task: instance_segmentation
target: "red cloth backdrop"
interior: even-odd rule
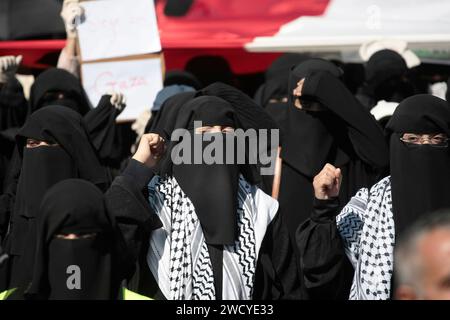
[[[167,70],[178,69],[183,69],[187,61],[196,56],[203,55],[219,55],[227,59],[234,73],[241,74],[263,71],[279,54],[263,53],[250,53],[245,51],[244,45],[257,36],[270,36],[276,33],[282,25],[303,15],[321,15],[327,7],[329,0],[219,0],[196,0],[185,17],[168,17],[163,14],[165,1],[157,1],[156,9],[161,40],[165,58]],[[8,41],[0,42],[0,55],[15,55],[22,54],[24,58],[23,65],[30,68],[45,68],[49,66],[45,61],[47,55],[57,54],[64,46],[65,40],[32,40],[28,41]]]

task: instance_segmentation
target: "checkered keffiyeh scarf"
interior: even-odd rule
[[[346,253],[355,270],[350,295],[350,300],[383,300],[390,299],[391,280],[393,271],[393,255],[395,240],[395,234],[393,214],[390,177],[386,177],[373,186],[370,191],[366,188],[361,189],[350,201],[336,218],[337,226],[344,244]]]
[[[182,190],[174,177],[161,178],[156,176],[149,184],[149,202],[153,209],[159,216],[163,224],[163,228],[153,232],[147,257],[148,265],[165,297],[172,300],[214,300],[216,296],[211,262],[201,226],[192,203]],[[267,224],[257,223],[257,208],[252,193],[256,190],[241,177],[239,181],[237,221],[238,219],[239,236],[234,245],[224,246],[223,255],[223,299],[251,299],[255,274],[257,255]],[[271,218],[265,220],[270,222],[276,211],[270,210]]]

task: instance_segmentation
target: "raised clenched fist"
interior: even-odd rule
[[[335,167],[330,164],[326,164],[320,173],[315,176],[313,181],[313,185],[316,198],[320,200],[327,200],[331,198],[337,197],[339,194],[340,187],[342,180],[342,174],[340,169]]]
[[[63,4],[62,10],[60,14],[64,22],[67,35],[68,38],[76,38],[76,29],[79,23],[83,20],[84,14],[84,8],[79,4],[78,0],[65,0]]]
[[[144,134],[141,139],[137,151],[132,158],[146,165],[147,167],[152,168],[157,164],[163,155],[165,151],[165,143],[164,139],[157,134],[151,133],[148,134]]]

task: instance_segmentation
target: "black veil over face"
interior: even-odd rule
[[[403,133],[430,134],[443,133],[450,137],[450,109],[446,101],[431,95],[421,94],[405,99],[397,108],[387,126],[390,136],[390,158],[393,207],[396,233],[398,235],[419,217],[437,210],[450,207],[450,153],[448,147],[433,146],[428,144],[420,145],[407,144],[399,140]]]
[[[117,262],[115,256],[113,219],[107,215],[102,192],[91,183],[86,181],[75,179],[69,179],[54,185],[46,194],[40,207],[38,226],[37,248],[32,282],[26,293],[29,298],[48,299],[80,300],[93,299],[113,299],[117,297],[120,281]],[[64,239],[59,236],[76,235],[77,239]]]
[[[77,112],[82,115],[84,115],[90,110],[90,106],[83,88],[79,79],[64,69],[52,68],[40,74],[36,79],[31,89],[30,98],[30,109],[31,113],[43,107],[51,105],[60,105],[65,106]],[[64,98],[58,99],[55,95],[55,93],[64,93]]]
[[[97,157],[88,137],[79,114],[63,106],[51,106],[40,109],[31,115],[16,137],[21,165],[18,174],[18,183],[11,220],[12,225],[8,240],[9,251],[12,255],[20,257],[19,263],[15,265],[11,279],[12,285],[23,285],[28,282],[32,272],[36,235],[36,219],[38,218],[39,206],[46,191],[60,181],[71,178],[80,178],[91,182],[102,188],[106,188],[108,184],[107,176]],[[25,147],[27,137],[52,144],[49,146],[39,146],[31,149]]]
[[[295,240],[295,233],[299,225],[309,218],[313,207],[314,195],[312,183],[314,176],[318,174],[325,164],[329,163],[341,169],[343,178],[339,196],[340,203],[344,205],[361,187],[370,187],[382,177],[389,163],[388,148],[382,131],[372,116],[356,99],[340,80],[341,70],[330,62],[320,59],[310,59],[300,64],[291,71],[289,91],[289,103],[285,134],[283,136],[281,153],[282,165],[281,179],[279,196],[280,212],[287,223],[291,237]],[[295,99],[293,91],[300,79],[305,79],[302,90],[301,101],[302,106],[315,104],[321,107],[315,109],[320,111],[312,111],[313,108],[298,109],[295,105]]]
[[[189,139],[189,147],[191,154],[187,162],[177,163],[172,163],[171,168],[172,174],[176,178],[182,189],[192,202],[201,223],[206,242],[212,245],[228,245],[234,243],[237,232],[236,212],[237,208],[237,197],[239,174],[239,166],[234,159],[232,164],[226,164],[227,153],[226,144],[226,139],[234,139],[234,135],[229,133],[195,133],[194,121],[201,121],[203,126],[213,126],[236,127],[235,115],[232,106],[221,98],[206,96],[202,96],[189,101],[183,108],[178,116],[176,128],[183,128],[188,130],[182,139]],[[221,150],[222,156],[218,163],[208,163],[202,158],[200,163],[195,163],[195,151],[203,153],[214,141],[220,140],[223,142]],[[180,146],[184,141],[170,149],[170,152]],[[206,142],[201,139],[207,136],[212,140]],[[199,138],[200,144],[196,145],[195,138]]]
[[[16,138],[19,151],[22,156],[27,137],[56,144],[67,153],[73,163],[78,177],[90,181],[95,184],[101,186],[108,182],[105,172],[100,163],[90,140],[81,116],[75,112],[63,106],[49,106],[39,110],[31,115],[26,123],[19,132]]]
[[[161,169],[161,175],[173,174],[189,198],[193,201],[204,231],[207,244],[228,244],[234,242],[236,227],[236,212],[239,172],[252,184],[256,183],[256,166],[250,165],[246,154],[244,164],[237,164],[236,154],[232,157],[226,149],[226,141],[233,140],[235,145],[237,141],[233,133],[206,133],[212,140],[202,142],[201,150],[208,148],[216,138],[223,138],[223,164],[184,164],[174,165],[171,159],[166,158]],[[222,83],[215,83],[197,93],[197,97],[190,100],[180,108],[174,128],[183,128],[188,130],[193,138],[194,121],[202,121],[202,126],[219,126],[232,127],[236,129],[269,129],[276,128],[275,122],[250,98],[238,90]],[[166,154],[170,155],[178,142],[171,142]],[[227,155],[235,160],[233,164],[226,164]],[[213,219],[205,218],[209,216]]]
[[[306,176],[312,177],[319,172],[326,162],[330,162],[340,166],[348,162],[352,152],[353,152],[348,137],[345,122],[329,110],[317,112],[308,112],[299,109],[294,106],[295,98],[292,93],[300,80],[308,77],[314,72],[320,71],[329,73],[334,77],[338,78],[342,75],[342,71],[336,66],[330,62],[320,59],[309,59],[292,68],[289,78],[288,93],[288,103],[286,136],[284,137],[282,155],[283,160]],[[315,98],[302,96],[302,98],[317,102]]]
[[[313,177],[319,172],[326,162],[341,166],[356,158],[360,159],[365,163],[378,168],[386,166],[387,160],[387,148],[381,130],[372,117],[354,98],[339,79],[342,73],[340,69],[330,62],[320,59],[310,59],[300,64],[292,70],[289,85],[289,104],[286,135],[283,139],[282,160],[306,176]],[[292,92],[302,78],[306,78],[302,93],[302,101],[318,103],[324,107],[325,111],[307,111],[298,109],[294,104],[295,99]]]
[[[289,75],[292,68],[308,58],[303,54],[288,53],[282,55],[274,61],[265,73],[265,83],[260,87],[255,95],[256,102],[261,106],[266,108],[273,103],[269,103],[270,99],[275,99],[280,100],[283,98],[288,96],[288,87]]]

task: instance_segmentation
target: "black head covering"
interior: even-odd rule
[[[19,152],[23,152],[27,137],[47,142],[57,143],[72,161],[78,177],[98,185],[106,184],[108,181],[104,171],[99,162],[86,130],[82,117],[78,114],[68,108],[61,106],[49,106],[39,110],[31,115],[26,123],[19,132],[16,138],[18,146]],[[48,164],[53,166],[53,163]]]
[[[174,130],[178,114],[186,102],[194,98],[196,92],[183,92],[175,95],[167,99],[162,105],[160,110],[153,121],[150,120],[147,124],[145,132],[151,132],[156,133],[163,137],[166,141],[170,141],[170,138],[173,130]]]
[[[282,129],[284,126],[284,121],[287,115],[288,103],[281,101],[288,97],[288,83],[290,71],[292,67],[300,63],[308,58],[306,54],[287,53],[282,55],[274,61],[265,73],[265,83],[259,87],[255,95],[255,101],[261,106],[265,108],[267,112],[276,122]],[[270,102],[271,99],[276,99],[278,102]]]
[[[218,81],[228,84],[233,84],[234,79],[234,75],[228,62],[228,61],[221,56],[214,56],[206,55],[204,56],[197,56],[188,61],[185,68],[189,72],[190,72],[196,76],[202,84],[206,86],[215,82]]]
[[[76,179],[70,179],[58,183],[48,190],[41,204],[39,214],[37,247],[32,282],[26,293],[29,298],[76,300],[84,299],[111,299],[117,297],[120,282],[117,271],[118,267],[115,263],[114,250],[114,236],[113,219],[109,217],[105,206],[102,192],[90,182]],[[67,234],[85,235],[90,234],[95,236],[68,240],[58,238],[54,236]],[[78,271],[70,267],[79,268],[79,287],[74,279],[68,279]],[[72,285],[71,290],[67,287]]]
[[[90,109],[89,103],[80,81],[74,75],[63,69],[51,68],[40,74],[36,79],[31,89],[30,98],[30,103],[31,113],[45,106],[52,105],[63,105],[83,115],[87,113]],[[53,96],[47,97],[47,93],[60,92],[64,93],[65,97],[64,99],[57,99]]]
[[[292,69],[289,78],[289,108],[287,112],[287,123],[286,134],[283,140],[282,159],[290,165],[305,175],[311,177],[315,176],[322,168],[326,162],[331,162],[339,166],[344,164],[349,161],[349,157],[353,151],[347,134],[346,125],[340,117],[334,113],[328,111],[324,112],[310,113],[297,109],[294,105],[294,100],[292,92],[297,85],[298,81],[309,76],[313,73],[319,71],[327,72],[337,78],[342,75],[342,71],[332,63],[322,59],[309,59]]]
[[[257,104],[247,95],[241,91],[227,84],[217,82],[208,86],[201,90],[201,94],[205,95],[218,97],[230,103],[234,110],[239,126],[245,130],[252,128],[256,130],[263,129],[278,129],[277,125],[267,112]]]
[[[15,270],[12,276],[12,284],[22,286],[30,280],[35,249],[36,221],[39,206],[46,191],[60,181],[71,178],[80,178],[92,182],[105,189],[108,182],[105,171],[99,162],[83,125],[81,115],[63,106],[49,106],[41,109],[30,115],[29,119],[16,137],[21,165],[18,178],[17,189],[12,216],[12,226],[10,236],[10,252],[14,255],[20,256],[22,260]],[[26,138],[31,138],[48,142],[57,146],[43,146],[32,148],[25,148]]]
[[[280,129],[277,122],[271,117],[267,110],[263,109],[253,100],[243,92],[233,87],[223,83],[217,82],[204,88],[200,93],[205,95],[218,97],[226,101],[231,104],[234,110],[238,124],[238,126],[244,130],[255,129],[259,134],[259,130],[266,130],[268,134],[267,139],[267,145],[260,144],[266,140],[263,140],[258,141],[258,154],[264,153],[264,155],[275,155],[277,151],[278,145],[272,145],[272,130]],[[261,182],[262,177],[260,177],[259,172],[263,164],[258,161],[262,157],[257,157],[258,163],[255,165],[245,166],[241,169],[244,170],[244,175],[249,182],[255,184]],[[248,160],[251,156],[248,149],[246,150]]]
[[[393,207],[396,233],[398,235],[419,217],[442,208],[450,208],[450,153],[448,147],[434,147],[430,145],[407,145],[400,140],[402,133],[415,133],[419,134],[430,133],[444,133],[450,137],[450,109],[446,101],[431,95],[422,94],[407,98],[398,106],[387,126],[390,136],[390,158]]]
[[[415,90],[414,86],[405,78],[408,72],[408,68],[406,63],[402,56],[396,52],[391,50],[386,49],[378,51],[372,55],[366,65],[365,70],[366,85],[364,91],[375,99],[375,102],[382,100],[400,102],[405,98],[414,94]]]
[[[82,178],[103,186],[107,182],[105,173],[98,160],[82,124],[80,115],[65,107],[59,106],[49,106],[41,109],[32,114],[24,126],[19,132],[16,138],[19,152],[22,158],[22,163],[17,190],[14,213],[18,215],[29,217],[35,217],[41,200],[44,194],[53,184],[64,179],[77,177]],[[34,148],[25,148],[27,137],[48,142],[59,146],[45,146]]]
[[[200,81],[190,72],[182,70],[174,70],[166,72],[164,82],[164,87],[165,87],[173,85],[184,85],[192,87],[196,90],[198,90],[202,88],[203,87]]]
[[[292,68],[308,58],[306,54],[287,53],[282,55],[274,61],[265,73],[265,82],[258,90],[255,96],[256,102],[260,105],[267,108],[269,105],[269,100],[273,98],[280,99],[288,96],[288,85],[289,75]]]
[[[391,77],[404,75],[407,72],[408,68],[405,61],[402,56],[393,50],[386,49],[375,52],[369,59],[366,65],[365,72],[366,81],[373,87],[377,87],[378,86]]]
[[[234,139],[234,134],[214,133],[204,134],[211,137],[212,141],[216,139],[224,138],[223,149],[223,164],[207,164],[202,160],[200,164],[194,164],[194,152],[196,137],[200,138],[198,142],[202,153],[213,142],[202,141],[202,135],[194,133],[194,121],[202,121],[202,126],[215,125],[237,127],[234,110],[230,104],[220,98],[208,96],[202,96],[191,100],[183,107],[177,119],[176,128],[189,129],[188,136],[184,136],[183,139],[189,139],[187,144],[191,149],[190,164],[183,163],[179,164],[172,163],[168,158],[169,165],[163,174],[172,174],[176,178],[182,189],[194,205],[202,227],[206,242],[211,245],[230,245],[234,243],[237,233],[237,223],[236,219],[239,167],[236,163],[226,164],[227,153],[225,139]],[[173,142],[166,152],[172,154],[172,150],[176,153],[176,146],[181,146],[184,141],[177,144]]]
[[[313,177],[320,171],[325,163],[329,162],[337,166],[342,166],[350,160],[358,157],[365,163],[378,168],[386,166],[387,160],[387,149],[380,129],[369,112],[365,110],[353,97],[338,78],[342,75],[341,69],[326,60],[318,59],[311,59],[302,63],[291,71],[289,93],[289,104],[286,135],[283,139],[283,148],[281,156],[284,161],[306,176]],[[315,101],[326,107],[326,111],[312,112],[303,111],[294,106],[294,97],[292,93],[298,81],[306,77],[302,98],[311,101]],[[308,96],[308,91],[311,87],[315,91],[314,96]],[[327,87],[322,87],[317,84],[322,78]],[[325,91],[323,98],[318,91]],[[329,97],[334,96],[333,102]]]

